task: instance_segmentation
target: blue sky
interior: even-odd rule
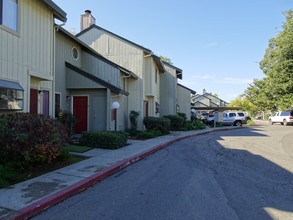
[[[282,25],[285,21],[285,16],[281,13],[293,8],[293,0],[183,0],[179,1],[155,0],[142,1],[134,0],[84,0],[80,1],[58,0],[52,0],[67,13],[68,20],[64,27],[68,30],[76,33],[80,32],[80,16],[87,9],[91,10],[97,25],[151,50],[156,54],[170,58],[174,66],[183,70],[183,78],[180,83],[201,94],[204,88],[208,92],[217,93],[221,99],[229,102],[245,91],[251,81],[255,78],[262,79],[264,75],[259,68],[258,62],[262,60],[270,39],[276,36],[278,32],[282,31]]]

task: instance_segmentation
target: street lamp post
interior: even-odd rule
[[[120,103],[118,102],[113,102],[112,105],[113,110],[114,108],[115,122],[115,131],[117,131],[117,110],[120,106]]]
[[[192,121],[194,116],[195,119],[195,114],[196,110],[195,109],[191,109],[191,117]]]

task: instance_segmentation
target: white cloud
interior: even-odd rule
[[[225,77],[223,78],[219,78],[214,81],[215,83],[224,84],[231,84],[246,85],[253,82],[253,80],[252,79],[244,78],[237,78],[229,77]]]
[[[211,80],[216,79],[214,75],[193,75],[189,78],[191,78],[191,80]]]

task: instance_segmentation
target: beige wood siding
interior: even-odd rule
[[[123,41],[96,28],[93,28],[78,37],[81,39],[81,40],[90,46],[101,54],[108,59],[122,66],[127,69],[131,70],[141,78],[143,73],[143,64],[144,54],[142,50],[133,46],[128,43]]]
[[[19,82],[24,89],[24,111],[29,111],[29,89],[31,85],[30,80],[35,77],[35,80],[32,84],[32,86],[42,89],[50,91],[50,104],[52,104],[53,56],[53,41],[54,31],[53,16],[50,10],[40,2],[35,0],[25,0],[20,2],[19,12],[20,20],[19,31],[17,35],[0,28],[0,73],[0,77],[4,79],[11,80]],[[52,106],[49,111],[52,115]]]
[[[164,63],[164,67],[166,71],[167,72],[173,76],[173,77],[177,78],[176,71],[176,70],[168,65],[165,65]]]
[[[122,86],[121,85],[121,73],[119,69],[108,63],[84,51],[82,47],[74,41],[62,33],[58,32],[57,31],[56,38],[56,92],[61,93],[61,100],[63,100],[62,105],[64,106],[66,103],[65,97],[69,94],[65,87],[66,83],[66,70],[68,75],[69,73],[65,66],[65,62],[71,63],[73,65],[80,68],[85,71],[102,79],[118,87]],[[67,82],[67,86],[78,88],[81,86],[84,87],[85,83],[94,88],[100,88],[100,86],[93,82],[81,82],[80,79],[76,79],[74,84],[74,80],[71,80],[70,86]],[[79,56],[77,60],[73,59],[72,52],[72,48],[77,48]]]
[[[160,74],[160,114],[161,116],[168,115],[175,115],[176,113],[177,95],[177,91],[176,87],[177,83],[177,79],[171,74],[167,72],[163,73],[165,74]]]
[[[144,86],[145,90],[144,92],[146,96],[149,96],[158,97],[157,100],[159,100],[160,92],[160,81],[159,72],[154,61],[152,57],[147,57],[146,59],[145,57],[144,68],[145,69],[143,78],[144,80]]]
[[[87,53],[82,51],[82,57],[81,55],[83,71],[84,70],[118,87],[122,86],[121,85],[121,80],[120,71],[118,68],[114,67],[111,65]]]
[[[179,106],[179,112],[181,113],[185,113],[188,120],[190,120],[191,114],[191,100],[190,96],[191,94],[190,90],[188,90],[182,87],[177,85],[177,90],[178,98],[177,103]]]

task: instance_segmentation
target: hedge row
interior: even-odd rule
[[[161,134],[168,134],[170,131],[170,119],[162,117],[145,117],[143,121],[144,124],[147,131],[153,130],[157,130],[161,132],[163,133]]]
[[[81,143],[82,145],[91,147],[107,149],[117,149],[127,145],[127,141],[128,133],[120,131],[119,132],[113,131],[97,131],[93,132],[83,132],[82,135]]]

